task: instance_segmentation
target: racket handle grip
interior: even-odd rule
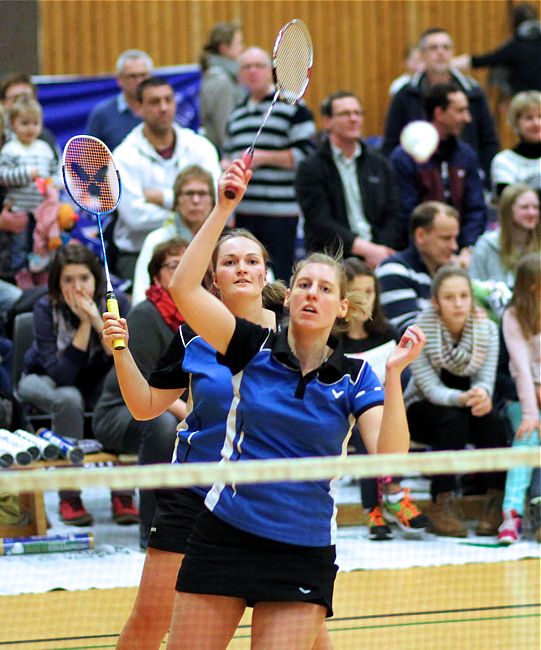
[[[253,159],[253,151],[250,146],[244,153],[242,159],[247,169],[250,167]],[[224,194],[225,194],[226,198],[230,199],[234,199],[236,197],[236,193],[234,189],[230,187],[226,187]]]
[[[120,314],[117,299],[113,291],[107,291],[106,294],[106,306],[108,311],[114,314],[118,317],[120,317]],[[124,339],[114,339],[113,346],[115,350],[122,350],[126,347]]]

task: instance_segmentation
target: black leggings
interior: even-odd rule
[[[418,442],[427,444],[435,451],[464,449],[467,443],[474,444],[478,449],[507,447],[506,430],[503,420],[495,410],[482,417],[474,417],[468,408],[441,406],[423,400],[412,404],[407,411],[408,422],[412,439]],[[431,492],[433,499],[440,493],[454,490],[456,486],[456,475],[434,475],[432,479]],[[483,475],[486,488],[499,489],[503,490],[505,482],[505,472],[488,472]]]

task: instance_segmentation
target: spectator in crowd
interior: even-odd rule
[[[180,398],[176,400],[161,414],[149,420],[140,421],[133,418],[123,398],[114,366],[106,377],[103,390],[94,410],[93,421],[93,430],[96,437],[108,449],[129,453],[138,453],[139,463],[146,464],[171,461],[178,423],[184,419],[186,412],[186,403]],[[157,365],[183,320],[172,300],[168,290],[168,286],[177,264],[188,244],[185,240],[178,238],[159,243],[151,257],[147,271],[152,281],[146,292],[146,298],[130,311],[127,318],[130,331],[129,347],[136,364],[146,380]],[[155,499],[153,491],[140,491],[140,544],[145,548],[155,510]]]
[[[441,202],[431,201],[417,206],[413,212],[410,221],[411,242],[407,249],[397,253],[383,262],[375,271],[381,288],[381,301],[384,313],[391,323],[400,333],[413,323],[418,313],[430,305],[430,290],[434,274],[442,266],[450,263],[456,251],[459,231],[459,214],[455,208]]]
[[[131,49],[121,53],[116,62],[116,73],[117,83],[121,90],[117,95],[99,102],[90,112],[85,129],[86,133],[103,141],[111,151],[116,148],[134,127],[141,123],[140,107],[136,94],[137,88],[140,82],[150,77],[153,70],[153,62],[151,58],[146,52],[135,49]]]
[[[515,286],[510,306],[503,314],[503,336],[510,355],[509,370],[516,384],[518,400],[510,403],[506,409],[515,433],[512,447],[539,446],[541,406],[541,332],[540,319],[541,267],[538,253],[530,253],[522,257],[518,265]],[[539,468],[517,467],[508,471],[506,481],[503,505],[503,522],[498,531],[498,542],[506,544],[514,543],[520,539],[526,494],[529,490],[531,522],[537,541],[541,542],[541,477]]]
[[[429,120],[437,129],[439,136],[438,147],[432,156],[424,163],[418,163],[400,146],[395,149],[390,158],[395,174],[399,189],[403,218],[407,225],[414,208],[422,202],[432,200],[444,202],[456,208],[460,215],[459,249],[463,249],[474,245],[478,237],[484,232],[487,216],[483,183],[479,173],[479,162],[475,151],[460,138],[465,126],[471,122],[468,99],[465,93],[454,84],[434,84],[430,88],[424,101],[425,111]]]
[[[145,298],[145,293],[149,285],[148,265],[157,245],[173,237],[179,237],[189,242],[199,229],[214,205],[215,199],[215,183],[211,174],[198,165],[190,165],[182,170],[175,179],[173,204],[174,210],[161,227],[149,233],[145,239],[136,263],[132,296],[132,305],[136,305]]]
[[[285,281],[289,280],[294,262],[299,210],[295,195],[294,180],[296,167],[314,148],[312,141],[316,133],[316,127],[311,113],[302,101],[294,106],[281,102],[277,102],[264,130],[258,138],[251,167],[254,173],[243,199],[235,211],[235,225],[249,230],[262,242],[269,252],[275,277]],[[249,95],[233,112],[228,124],[222,166],[227,167],[232,158],[240,157],[252,142],[272,101],[275,91],[273,84],[270,58],[267,52],[257,47],[250,47],[240,55],[239,82],[248,89]]]
[[[219,162],[215,148],[206,138],[174,123],[176,104],[173,88],[163,78],[155,77],[142,81],[137,88],[136,95],[143,123],[135,127],[114,151],[114,157],[122,179],[122,196],[118,209],[118,216],[114,230],[114,242],[118,250],[116,265],[117,274],[126,279],[132,279],[137,258],[145,237],[151,231],[161,226],[173,207],[173,184],[178,172],[189,164],[197,164],[210,172],[216,180],[220,172]]]
[[[444,266],[435,273],[431,290],[432,304],[418,315],[416,323],[425,333],[426,345],[421,354],[411,365],[411,378],[405,391],[408,421],[413,440],[429,445],[434,451],[463,449],[468,442],[479,448],[506,447],[506,437],[502,421],[492,402],[498,355],[498,330],[496,324],[474,307],[471,284],[467,271],[455,266]],[[433,506],[430,512],[431,531],[439,536],[467,537],[467,529],[455,497],[456,476],[450,475],[433,475],[431,485]],[[501,472],[491,472],[482,475],[487,489],[484,508],[475,530],[477,535],[495,535],[500,524],[505,474]]]
[[[346,256],[353,255],[364,258],[368,265],[373,268],[397,249],[405,248],[407,241],[407,233],[401,221],[398,194],[391,167],[382,155],[372,149],[361,140],[364,120],[364,112],[359,98],[351,91],[337,91],[326,97],[321,106],[321,113],[326,136],[319,148],[299,164],[295,184],[298,200],[304,216],[306,245],[308,250],[319,251],[342,247]]]
[[[8,113],[14,102],[20,99],[33,99],[37,100],[37,95],[36,88],[31,79],[28,75],[20,73],[13,73],[3,78],[0,83],[0,103]],[[48,143],[58,157],[58,147],[56,139],[52,131],[42,124],[42,128],[38,137]],[[6,140],[14,136],[11,130],[7,128]]]
[[[385,366],[387,359],[396,346],[399,339],[398,333],[385,318],[379,300],[379,288],[374,272],[363,262],[355,257],[345,258],[343,264],[348,281],[348,292],[359,291],[366,295],[367,314],[360,314],[348,320],[347,331],[341,336],[345,356],[367,360],[384,386],[385,380]],[[418,534],[424,532],[429,522],[410,499],[408,489],[402,490],[400,484],[389,477],[361,479],[361,497],[363,506],[369,516],[369,538],[376,541],[392,539],[392,532],[386,521],[396,523],[404,532]],[[354,434],[350,441],[357,453],[367,453],[360,437]]]
[[[519,138],[518,144],[512,149],[505,149],[499,152],[493,159],[491,169],[491,178],[495,196],[499,196],[506,185],[517,183],[527,183],[541,195],[541,91],[526,91],[518,94],[510,102],[508,112],[509,122]]]
[[[403,87],[392,99],[386,119],[384,138],[382,150],[387,157],[399,144],[402,128],[412,121],[426,118],[423,105],[424,99],[433,84],[454,82],[467,96],[472,119],[464,129],[462,137],[478,154],[482,168],[488,182],[491,160],[499,149],[499,145],[492,116],[489,110],[485,94],[474,79],[465,76],[450,66],[453,52],[453,40],[446,30],[438,28],[427,29],[421,36],[419,43],[426,69],[414,75],[410,82]]]
[[[505,77],[508,88],[508,95],[514,95],[522,91],[533,90],[541,91],[541,69],[535,62],[541,61],[541,26],[537,7],[531,3],[524,2],[519,4],[513,4],[511,11],[512,27],[513,33],[512,37],[494,50],[485,54],[471,56],[466,54],[452,58],[452,65],[461,70],[472,68],[492,67],[496,66],[505,68]]]
[[[479,238],[473,250],[469,272],[472,280],[503,282],[509,289],[513,289],[517,265],[525,254],[533,252],[540,253],[540,200],[538,195],[530,186],[523,184],[515,184],[505,187],[498,202],[499,229],[487,231]]]
[[[391,82],[389,89],[389,94],[392,98],[401,88],[407,84],[416,73],[424,71],[425,66],[422,54],[417,44],[410,44],[405,48],[403,60],[405,72]]]
[[[56,216],[58,208],[58,189],[61,184],[57,157],[54,151],[48,143],[38,138],[42,125],[42,110],[37,100],[36,99],[17,100],[10,108],[10,123],[15,136],[2,147],[0,158],[0,178],[9,186],[5,198],[5,206],[16,212],[26,213],[28,224],[32,217],[33,235],[29,226],[20,232],[11,232],[10,245],[10,267],[17,283],[22,288],[29,288],[36,284],[43,284],[47,277],[42,275],[49,265],[49,250],[60,246],[59,228]],[[50,181],[47,188],[43,186],[45,180]],[[42,188],[38,184],[38,178],[42,181]]]
[[[101,263],[89,249],[79,244],[69,244],[58,250],[52,262],[49,274],[49,293],[34,303],[34,341],[25,355],[23,375],[20,380],[18,390],[21,400],[51,414],[53,430],[60,435],[80,440],[84,437],[84,411],[93,408],[101,392],[105,376],[113,364],[112,354],[101,340],[102,322],[101,312],[105,311],[104,289],[105,285]],[[92,517],[83,504],[78,490],[62,490],[60,494],[60,516],[64,523],[77,526],[90,525]],[[132,492],[112,492],[113,518],[120,523],[134,523],[139,519]],[[127,313],[129,304],[125,295],[118,291],[117,296],[121,313]]]
[[[7,191],[6,185],[13,170],[4,169],[3,175],[1,166],[0,168],[0,277],[13,280],[13,271],[11,261],[11,245],[13,237],[19,235],[25,231],[28,225],[28,214],[21,212],[13,211],[11,205],[5,202],[5,198]],[[4,146],[7,138],[6,131],[8,125],[9,119],[6,109],[0,103],[0,148]],[[22,291],[14,286],[10,293],[12,294],[13,290]],[[16,175],[23,170],[15,170]],[[0,307],[3,301],[0,297]],[[9,172],[7,178],[5,172]],[[29,180],[30,176],[24,176]]]
[[[203,132],[221,153],[226,132],[227,123],[234,108],[243,98],[245,94],[237,79],[239,66],[238,59],[243,49],[243,41],[242,32],[238,22],[223,22],[214,25],[203,48],[200,58],[200,64],[203,73],[200,94],[200,119]]]

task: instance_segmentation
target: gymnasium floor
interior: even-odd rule
[[[392,542],[374,543],[367,540],[365,526],[340,528],[339,555],[340,571],[337,578],[335,593],[335,616],[326,623],[336,650],[356,650],[360,648],[428,650],[460,647],[466,650],[504,649],[527,650],[540,648],[540,569],[538,544],[526,541],[507,549],[496,548],[487,540],[470,537],[466,545],[428,535],[419,541],[406,540],[399,532]],[[89,496],[87,502],[96,519],[95,530],[98,552],[73,553],[70,557],[59,554],[0,559],[0,593],[9,594],[0,596],[0,650],[80,650],[94,648],[114,648],[120,630],[131,608],[143,556],[137,549],[137,527],[119,527],[110,523],[108,493],[96,490],[96,497]],[[249,649],[249,612],[240,625],[230,646],[232,650]],[[56,495],[45,497],[53,526],[51,533],[62,530],[55,513]],[[42,593],[15,593],[32,590],[41,581],[47,591]],[[125,585],[112,588],[87,588],[119,583]],[[84,553],[93,562],[85,570]],[[97,567],[102,569],[106,567],[102,581]]]

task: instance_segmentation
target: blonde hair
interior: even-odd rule
[[[26,115],[37,118],[41,121],[43,115],[41,106],[36,99],[28,98],[24,98],[15,101],[9,112],[10,120],[14,120],[22,115]]]
[[[517,270],[512,299],[510,304],[514,307],[517,318],[524,336],[528,338],[541,332],[540,313],[540,305],[539,300],[541,285],[541,262],[539,253],[530,253],[527,255],[523,256],[517,266]]]
[[[530,90],[517,93],[510,102],[508,110],[508,119],[509,123],[514,130],[518,132],[518,122],[523,113],[530,107],[534,107],[541,108],[541,92],[534,90]]]
[[[500,252],[501,259],[504,267],[511,271],[515,269],[520,257],[525,253],[535,252],[540,250],[541,240],[539,227],[528,232],[528,235],[525,248],[520,250],[517,249],[513,242],[513,237],[514,231],[517,227],[513,220],[513,207],[518,198],[523,194],[527,192],[536,192],[531,187],[525,184],[514,184],[506,187],[503,191],[500,197],[498,207],[500,231],[499,230]]]
[[[295,265],[290,283],[292,289],[301,270],[309,264],[324,264],[334,269],[336,275],[340,300],[348,299],[348,309],[345,317],[337,319],[333,328],[333,333],[339,333],[347,330],[347,325],[349,320],[359,318],[367,319],[371,317],[371,313],[367,306],[367,302],[366,293],[359,291],[348,291],[348,278],[342,262],[342,252],[340,251],[334,255],[330,255],[326,253],[316,252],[312,253],[305,258],[301,260]]]

